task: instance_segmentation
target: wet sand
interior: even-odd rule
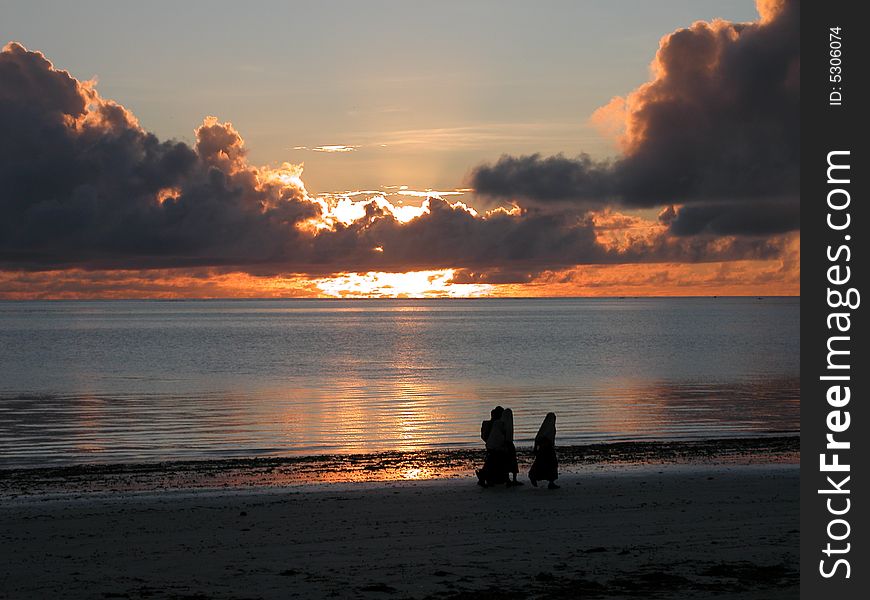
[[[530,487],[481,489],[471,477],[417,481],[353,482],[224,489],[185,489],[173,491],[45,491],[5,496],[0,503],[0,597],[7,598],[350,598],[795,598],[798,592],[798,466],[792,461],[765,461],[757,453],[752,461],[706,459],[578,464],[560,479],[560,490]]]
[[[484,461],[484,451],[477,449],[441,449],[437,450],[291,457],[268,457],[128,464],[91,464],[32,469],[0,469],[0,499],[34,494],[153,491],[187,489],[278,487],[315,483],[467,478]],[[697,465],[798,463],[800,438],[793,436],[658,442],[629,442],[558,447],[561,473],[585,473],[592,469],[607,470],[616,465],[692,464]],[[519,447],[518,456],[521,472],[527,472],[532,460],[531,449]]]

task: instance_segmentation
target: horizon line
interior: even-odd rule
[[[376,296],[368,297],[322,297],[318,296],[258,297],[140,297],[118,298],[91,297],[85,298],[0,298],[0,302],[81,302],[150,301],[175,302],[192,301],[303,301],[320,300],[331,301],[410,300],[423,300],[427,301],[442,300],[548,300],[571,299],[608,299],[612,300],[629,299],[683,299],[754,298],[759,299],[800,298],[801,294],[780,294],[774,295],[752,294],[713,294],[709,295],[618,295],[596,296],[468,296],[454,297],[447,296],[411,297]]]

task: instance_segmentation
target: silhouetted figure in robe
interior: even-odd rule
[[[478,484],[484,487],[499,483],[504,483],[508,482],[507,471],[507,454],[504,447],[505,433],[504,424],[502,420],[504,409],[498,405],[491,413],[491,419],[482,422],[481,431],[481,438],[485,441],[487,453],[483,468],[477,470]]]
[[[522,485],[516,479],[518,468],[515,447],[513,443],[513,418],[512,411],[498,406],[491,413],[491,419],[482,423],[481,436],[486,443],[487,454],[483,468],[477,471],[478,484],[484,487],[497,484],[516,485]]]
[[[545,480],[549,481],[548,489],[559,489],[555,482],[558,477],[558,461],[555,449],[556,423],[556,413],[549,412],[546,416],[535,438],[534,448],[535,460],[529,472],[529,477],[533,486],[537,487],[538,481]]]

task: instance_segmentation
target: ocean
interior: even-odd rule
[[[0,302],[0,468],[269,456],[283,456],[479,447],[480,423],[497,404],[514,409],[517,446],[529,445],[546,412],[556,412],[558,445],[621,441],[746,437],[799,432],[799,298],[718,298],[122,301],[50,301]]]

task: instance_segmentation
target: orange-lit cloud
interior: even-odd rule
[[[615,296],[800,295],[799,238],[789,240],[788,252],[780,259],[760,261],[735,261],[695,264],[680,263],[592,265],[538,273],[508,274],[500,284],[499,273],[466,273],[452,269],[424,272],[398,273],[349,273],[316,278],[301,274],[259,276],[241,272],[224,272],[211,268],[189,269],[86,271],[79,269],[47,271],[0,271],[0,298],[10,300],[40,299],[147,298],[169,299],[204,298],[431,297],[542,296]]]
[[[665,263],[650,265],[590,265],[566,270],[545,272],[524,284],[507,284],[493,287],[493,295],[515,296],[598,296],[602,297],[633,296],[800,296],[800,236],[794,235],[789,238],[783,255],[779,260],[759,261],[730,261],[703,264]]]
[[[261,277],[241,272],[225,272],[211,268],[163,269],[92,271],[78,269],[70,269],[43,271],[0,271],[0,298],[12,300],[39,299],[89,299],[154,298],[158,299],[315,297],[322,295],[320,289],[307,278],[292,275]]]

